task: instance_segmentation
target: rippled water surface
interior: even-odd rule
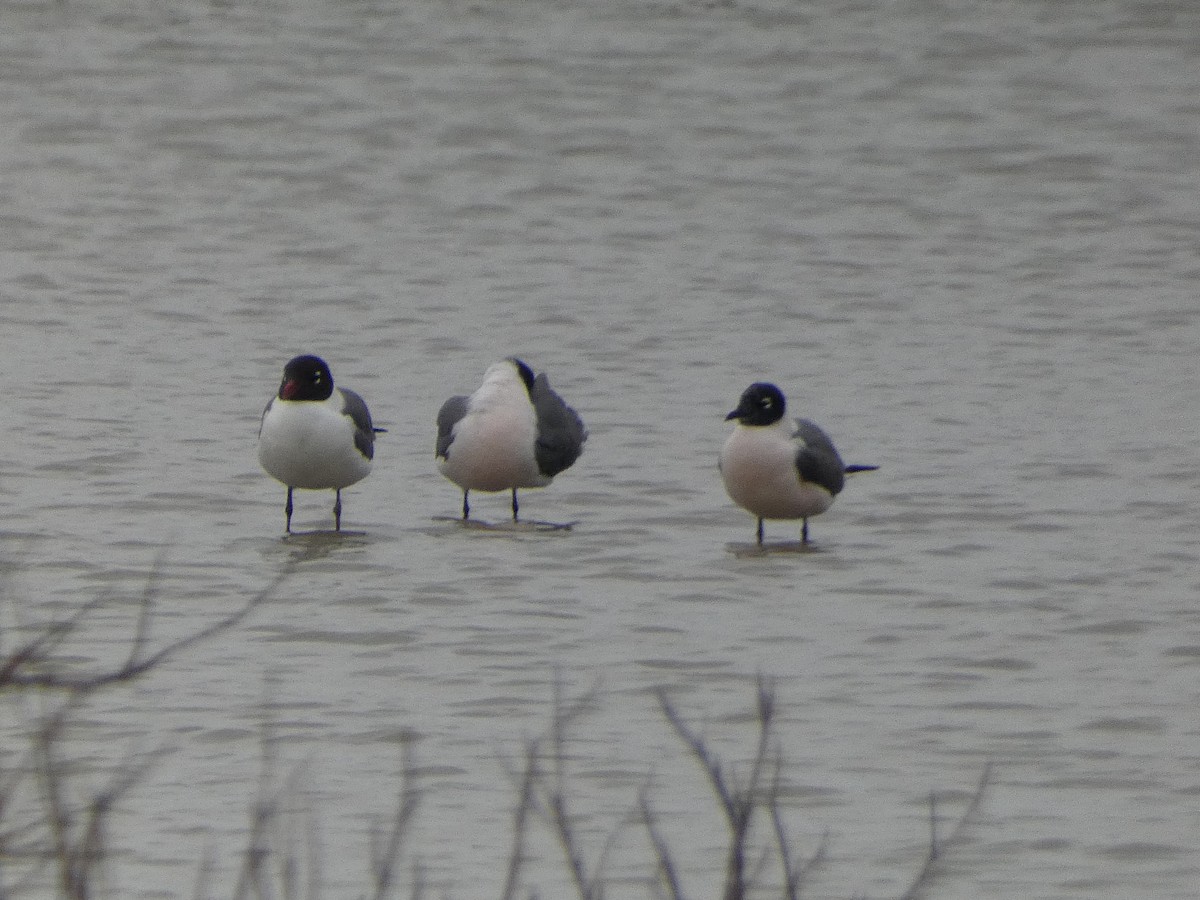
[[[696,897],[717,893],[722,826],[711,792],[657,706],[660,688],[731,766],[752,756],[754,678],[775,684],[788,821],[800,854],[829,843],[806,897],[897,896],[926,852],[929,791],[952,819],[991,761],[991,784],[930,889],[932,897],[1186,898],[1200,881],[1200,616],[1197,599],[1200,204],[1200,12],[1188,2],[493,2],[76,0],[8,4],[0,31],[0,344],[7,374],[0,490],[7,627],[28,626],[102,600],[60,652],[113,665],[127,656],[149,572],[156,570],[152,647],[215,623],[286,571],[286,577],[241,624],[75,710],[64,750],[96,766],[166,748],[114,814],[107,885],[119,897],[230,896],[269,744],[268,781],[289,779],[301,835],[314,832],[327,897],[362,894],[371,825],[391,816],[406,743],[423,797],[404,862],[418,860],[429,895],[469,899],[500,895],[524,743],[547,733],[556,697],[596,699],[569,728],[567,779],[588,864],[609,874],[611,896],[648,896],[653,857],[633,814],[645,789]],[[450,523],[461,498],[433,467],[433,418],[444,396],[473,389],[490,362],[515,352],[548,373],[591,430],[585,456],[549,488],[523,497],[531,518],[576,522],[571,532],[484,531]],[[739,392],[759,377],[779,382],[799,413],[823,423],[849,461],[874,463],[813,526],[815,551],[744,555],[754,522],[725,498],[714,464]],[[284,492],[255,463],[257,419],[290,355],[319,352],[384,425],[372,476],[345,493],[347,534],[329,535],[331,496],[299,494],[299,536],[282,540]],[[527,885],[547,897],[572,895],[552,840],[536,825]],[[3,713],[7,767],[19,770],[25,732],[53,699],[9,698]],[[479,516],[503,520],[505,497],[478,497]],[[795,541],[793,524],[769,523],[771,541]]]

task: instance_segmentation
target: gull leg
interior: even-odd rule
[[[763,520],[760,516],[757,523],[757,543],[760,547],[763,545],[764,537],[764,527]]]
[[[340,532],[341,524],[342,505],[340,495],[340,489],[336,489],[334,512],[335,520],[335,530]]]
[[[285,527],[286,532],[290,534],[291,532],[291,521],[294,507],[293,506],[293,488],[289,486],[287,492],[287,497],[285,507],[286,522]]]
[[[518,519],[519,503],[518,505],[517,488],[512,488],[512,508],[513,520],[515,523]]]
[[[806,517],[802,519],[801,540],[801,544],[808,544],[809,540],[808,525],[808,519]]]
[[[463,520],[468,520],[470,509],[468,499],[469,490],[464,490],[463,504],[462,509],[462,516]]]

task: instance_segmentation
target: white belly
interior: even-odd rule
[[[796,519],[814,516],[828,510],[834,498],[824,487],[801,480],[795,464],[796,445],[780,428],[738,428],[730,436],[721,452],[721,473],[728,494],[735,502],[756,516],[767,519]]]
[[[471,412],[455,425],[453,441],[449,448],[447,458],[439,460],[439,469],[447,477],[465,490],[491,491],[544,486],[552,480],[538,471],[534,454],[536,427],[532,408],[495,408],[478,412]]]
[[[370,472],[371,463],[354,445],[354,426],[351,420],[340,412],[340,398],[336,397],[322,403],[303,401],[292,402],[275,400],[263,421],[258,452],[260,463],[269,474],[289,487],[308,489],[339,489],[358,482]]]

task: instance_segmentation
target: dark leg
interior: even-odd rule
[[[519,507],[517,493],[517,488],[512,488],[512,511],[514,523],[518,520],[518,515]]]
[[[757,543],[759,546],[763,546],[764,534],[764,530],[763,519],[759,517],[757,524]]]
[[[340,532],[341,522],[342,505],[340,497],[340,489],[336,489],[334,511],[335,519],[335,530]]]
[[[809,542],[808,529],[808,521],[806,517],[802,519],[801,540],[802,544],[806,544]]]
[[[468,500],[468,491],[464,489],[464,494],[462,510],[462,516],[463,520],[468,520],[470,510]]]
[[[293,512],[293,487],[288,487],[285,507],[286,521],[285,529],[287,533],[291,533],[291,529],[290,524]]]

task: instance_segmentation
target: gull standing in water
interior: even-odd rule
[[[877,469],[874,465],[845,465],[829,437],[819,426],[807,419],[785,421],[786,401],[779,388],[767,382],[755,382],[744,391],[737,407],[725,417],[738,422],[720,452],[719,467],[728,495],[757,518],[757,544],[763,545],[763,519],[802,519],[801,543],[808,544],[808,519],[827,510],[843,487],[846,474]]]
[[[335,490],[335,531],[341,528],[341,489],[360,481],[370,472],[374,453],[375,434],[385,430],[374,427],[366,404],[360,395],[350,390],[335,387],[328,365],[317,356],[301,355],[287,362],[278,394],[267,403],[260,424],[258,458],[266,472],[287,486],[286,531],[291,533],[294,489]]]
[[[480,387],[469,396],[453,396],[443,404],[437,416],[436,458],[440,472],[463,490],[462,519],[470,519],[469,491],[491,492],[511,489],[513,521],[518,521],[518,489],[546,486],[580,457],[587,434],[580,416],[551,388],[544,372],[535,377],[531,367],[513,356],[489,366]]]

